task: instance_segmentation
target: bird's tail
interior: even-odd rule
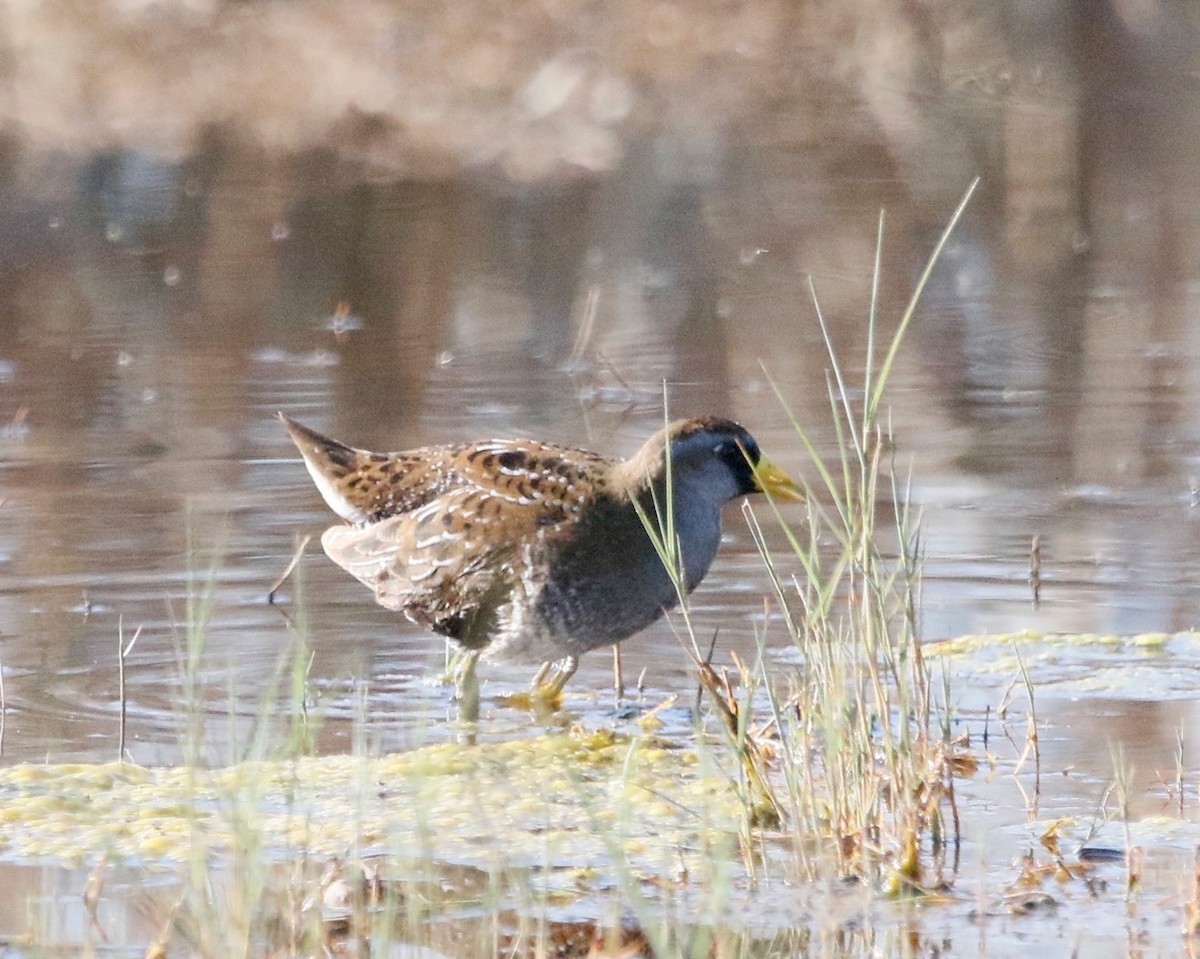
[[[289,418],[282,413],[277,416],[295,443],[316,486],[331,509],[346,520],[357,523],[369,517],[367,497],[357,495],[361,484],[355,480],[370,462],[370,453],[341,443]]]

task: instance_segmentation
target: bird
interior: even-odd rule
[[[478,701],[476,661],[543,665],[535,682],[540,696],[558,696],[588,650],[623,641],[653,623],[700,583],[714,559],[721,538],[723,506],[740,497],[762,492],[777,500],[805,501],[804,489],[761,454],[759,444],[743,426],[727,419],[706,417],[677,420],[657,432],[629,459],[612,459],[586,450],[530,440],[488,440],[386,453],[350,447],[280,414],[280,418],[325,502],[344,522],[326,529],[321,541],[328,558],[372,590],[378,603],[453,641],[466,651],[456,681],[461,699]]]

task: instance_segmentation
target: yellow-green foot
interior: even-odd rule
[[[534,677],[532,694],[534,698],[547,703],[557,703],[561,698],[564,687],[578,669],[579,659],[575,656],[570,656],[556,662],[545,662]]]

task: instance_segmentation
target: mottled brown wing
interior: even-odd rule
[[[509,596],[515,584],[512,559],[519,547],[511,541],[477,549],[471,541],[456,542],[428,532],[433,522],[439,522],[439,508],[454,510],[467,494],[461,490],[446,495],[411,514],[397,516],[363,527],[340,526],[328,529],[321,539],[327,555],[336,563],[371,589],[382,606],[404,612],[409,618],[439,632],[464,641],[477,634],[480,643],[490,628],[490,619]]]
[[[335,491],[347,500],[360,517],[376,520],[408,513],[431,501],[454,486],[458,480],[448,468],[455,451],[449,448],[427,448],[406,452],[379,454],[358,450],[354,468],[338,479]]]
[[[333,527],[324,534],[322,542],[329,557],[373,590],[381,605],[398,610],[444,634],[471,644],[481,643],[495,627],[494,617],[517,590],[536,590],[547,541],[568,534],[588,496],[593,494],[605,461],[593,455],[530,443],[485,442],[463,448],[444,466],[441,493],[411,511],[362,527]]]

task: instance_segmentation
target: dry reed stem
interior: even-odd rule
[[[748,735],[744,735],[740,723],[740,709],[728,677],[723,671],[719,674],[710,664],[697,658],[695,662],[701,685],[708,692],[716,713],[734,744],[738,759],[751,790],[751,801],[747,811],[750,827],[777,828],[783,823],[782,808],[766,776],[766,761],[758,743]]]
[[[308,544],[313,539],[312,534],[306,534],[295,550],[289,562],[282,573],[267,592],[267,600],[269,604],[274,605],[277,592],[290,576],[299,562]]]

